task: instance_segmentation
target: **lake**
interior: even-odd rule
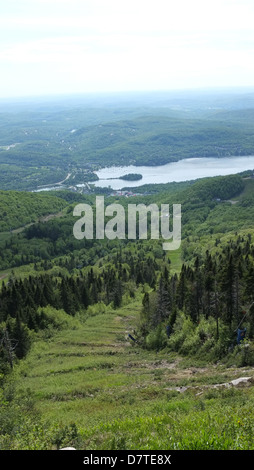
[[[173,182],[179,182],[193,180],[199,178],[239,173],[245,170],[254,170],[254,156],[245,156],[241,157],[231,156],[233,157],[213,158],[191,158],[169,163],[165,165],[155,166],[133,166],[133,165],[121,167],[111,166],[113,167],[103,168],[95,172],[99,176],[99,181],[90,182],[97,187],[106,187],[110,186],[114,190],[118,190],[124,187],[137,187],[145,184],[149,184],[153,183],[157,184]],[[137,173],[142,174],[143,178],[137,181],[125,181],[118,178],[129,173]]]

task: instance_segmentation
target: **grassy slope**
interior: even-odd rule
[[[91,309],[96,315],[90,317],[85,321],[80,318],[73,318],[63,313],[59,316],[64,323],[63,329],[52,335],[36,341],[27,357],[15,367],[16,388],[21,394],[26,395],[28,388],[35,400],[35,405],[45,421],[56,422],[66,425],[74,422],[78,427],[81,437],[79,448],[95,449],[253,449],[252,435],[254,423],[253,416],[254,392],[252,384],[242,388],[212,388],[213,384],[223,383],[242,376],[253,376],[253,368],[238,369],[234,366],[229,368],[222,364],[212,365],[188,359],[183,359],[165,350],[159,352],[143,350],[129,340],[127,335],[135,329],[141,307],[142,293],[139,292],[134,302],[115,311],[109,307],[103,312],[99,313],[96,306]],[[188,242],[195,247],[206,249],[209,243],[216,250],[214,243],[218,235],[214,233]],[[171,271],[179,271],[181,264],[181,251],[171,253]],[[236,201],[253,194],[253,180],[247,180],[244,191]],[[232,209],[236,209],[238,204],[222,203],[223,214]],[[221,240],[224,244],[233,232],[220,234]],[[245,233],[254,232],[248,226]],[[52,315],[60,314],[52,310]],[[44,445],[40,440],[39,448]],[[239,234],[245,230],[240,228]]]
[[[165,351],[145,351],[128,339],[128,333],[133,333],[141,306],[141,295],[139,294],[134,302],[117,310],[109,310],[89,318],[85,323],[63,314],[63,318],[67,323],[64,329],[46,341],[36,341],[27,357],[17,368],[16,373],[18,391],[25,393],[29,388],[35,398],[36,407],[43,415],[43,419],[68,425],[75,422],[81,436],[79,447],[89,449],[254,449],[252,440],[254,392],[252,385],[242,388],[212,388],[213,384],[223,383],[242,376],[253,376],[253,368],[242,370],[231,367],[208,365],[191,363]]]

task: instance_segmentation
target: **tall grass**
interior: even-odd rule
[[[184,359],[168,348],[158,351],[141,348],[139,344],[130,341],[127,334],[136,328],[141,302],[132,302],[118,310],[100,308],[87,318],[73,318],[62,312],[48,311],[48,316],[56,322],[49,336],[38,336],[26,358],[17,365],[0,393],[0,449],[54,449],[67,445],[73,445],[78,449],[215,449],[253,449],[254,418],[252,413],[254,402],[254,392],[251,385],[245,388],[214,389],[209,385],[225,382],[242,374],[234,368],[228,370],[225,365],[199,367],[199,362],[188,356]],[[187,325],[184,331],[189,336]]]
[[[176,400],[169,404],[165,402],[159,404],[153,414],[147,410],[142,410],[139,417],[116,420],[112,423],[103,425],[93,431],[92,435],[86,437],[84,444],[95,449],[114,449],[118,450],[131,449],[147,449],[160,450],[164,449],[187,450],[246,450],[254,449],[253,435],[254,431],[254,419],[252,411],[253,403],[253,397],[250,403],[244,405],[235,399],[230,403],[226,400],[225,405],[219,396],[210,403],[208,399],[202,400],[185,399],[181,402]]]

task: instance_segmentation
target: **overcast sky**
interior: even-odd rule
[[[0,0],[0,97],[7,97],[67,93],[142,90],[164,90],[228,86],[254,86],[254,0],[47,0]]]

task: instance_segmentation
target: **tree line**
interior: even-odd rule
[[[0,356],[2,360],[2,368],[6,369],[9,362],[9,352],[4,340],[7,331],[9,337],[15,344],[13,351],[13,357],[20,359],[26,355],[31,345],[31,331],[37,332],[48,328],[53,321],[42,308],[50,306],[57,310],[63,310],[68,314],[73,316],[78,312],[87,310],[89,306],[101,302],[107,305],[111,303],[114,309],[121,306],[124,293],[133,297],[137,286],[146,282],[151,287],[155,285],[157,265],[156,261],[150,257],[138,261],[131,252],[123,254],[119,251],[112,257],[111,261],[99,268],[90,267],[84,272],[80,270],[78,274],[65,275],[61,272],[54,274],[45,273],[35,276],[30,276],[24,279],[16,279],[13,274],[6,285],[3,281],[0,293]]]
[[[167,331],[169,339],[174,336],[174,330],[179,328],[179,322],[183,315],[189,322],[190,328],[197,327],[204,321],[214,321],[213,341],[223,340],[222,354],[233,340],[238,325],[247,326],[249,339],[254,337],[254,308],[249,309],[254,301],[254,249],[250,234],[247,238],[239,237],[223,246],[216,246],[216,253],[211,253],[207,250],[204,257],[196,256],[192,265],[183,264],[179,275],[170,273],[170,264],[164,259],[159,260],[152,256],[148,243],[146,248],[139,244],[139,250],[129,249],[117,250],[96,266],[80,270],[77,274],[65,275],[61,272],[52,274],[45,273],[21,279],[10,277],[8,284],[2,283],[0,294],[0,353],[2,361],[2,369],[9,366],[8,349],[4,340],[6,331],[10,340],[15,342],[14,357],[19,359],[25,356],[31,345],[31,330],[36,332],[48,328],[53,321],[47,314],[45,307],[50,306],[57,310],[63,310],[68,314],[73,316],[78,312],[87,310],[89,306],[101,302],[107,305],[111,303],[114,308],[120,308],[124,294],[134,297],[137,286],[143,286],[144,293],[139,335],[142,344],[146,345],[146,339],[157,331],[157,341],[153,345],[160,347],[165,345],[165,332]],[[211,338],[207,333],[199,331],[201,343]],[[173,346],[181,352],[183,340]]]
[[[224,343],[223,354],[231,344],[235,344],[237,327],[246,328],[249,339],[254,338],[254,248],[251,244],[251,234],[245,239],[239,236],[236,240],[232,240],[213,255],[207,250],[204,257],[196,256],[192,266],[183,264],[179,275],[170,275],[169,271],[166,266],[160,274],[156,289],[144,294],[141,321],[140,335],[144,344],[151,333],[157,331],[156,348],[166,344],[165,329],[173,335],[175,330],[179,329],[179,320],[180,316],[189,322],[191,332],[202,322],[207,324],[212,321],[214,325],[213,334],[213,342],[220,340]],[[172,339],[172,343],[176,349],[181,351],[182,343],[180,342],[176,345]],[[203,342],[209,338],[204,335]]]

